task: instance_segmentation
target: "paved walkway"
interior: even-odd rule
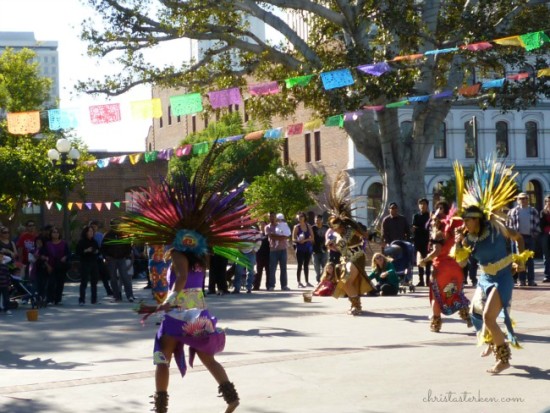
[[[313,303],[304,303],[300,291],[281,291],[211,297],[208,301],[211,311],[217,315],[228,336],[226,350],[218,357],[237,386],[242,402],[238,412],[271,413],[295,412],[342,413],[444,412],[550,412],[550,362],[548,346],[550,339],[550,286],[540,283],[542,278],[539,261],[536,288],[517,289],[514,293],[514,316],[523,350],[513,352],[513,367],[496,378],[483,372],[494,360],[480,358],[474,335],[457,316],[445,319],[441,334],[429,332],[428,288],[396,297],[371,297],[362,299],[366,314],[358,317],[347,316],[348,301],[314,297]],[[0,413],[50,412],[55,413],[130,413],[150,411],[149,396],[153,391],[152,341],[156,328],[154,319],[141,326],[129,303],[114,304],[105,299],[98,306],[77,307],[77,285],[68,283],[64,305],[41,310],[38,322],[27,322],[24,310],[17,310],[12,317],[0,316]],[[216,397],[217,385],[199,362],[182,380],[173,369],[170,391],[170,412],[210,413],[224,410],[224,401]],[[134,285],[138,298],[149,299],[150,291],[142,289],[144,281],[136,281]],[[295,267],[290,267],[289,279],[294,281]]]

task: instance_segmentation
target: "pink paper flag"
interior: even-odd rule
[[[8,132],[15,135],[35,134],[40,131],[40,118],[39,111],[29,111],[31,112],[8,113],[7,116],[7,120]]]
[[[235,88],[226,89],[217,91],[209,92],[208,94],[211,106],[214,109],[225,107],[235,104],[242,104],[242,99],[239,88],[235,87]]]
[[[529,73],[523,72],[521,73],[519,73],[512,75],[507,76],[507,79],[512,80],[520,80],[525,79],[529,77]]]
[[[90,106],[89,108],[91,123],[96,124],[111,123],[120,121],[121,119],[120,105],[117,103],[112,104]]]
[[[177,148],[176,152],[176,156],[178,157],[191,155],[190,154],[192,149],[192,145],[190,144],[189,144]]]
[[[271,81],[273,82],[268,82],[260,84],[250,85],[249,90],[250,95],[255,96],[276,94],[280,92],[279,85],[277,81]]]
[[[460,48],[465,49],[471,51],[479,51],[489,49],[493,47],[491,43],[487,42],[477,42],[479,43],[474,43],[466,45],[460,46]]]
[[[298,135],[302,134],[303,130],[303,123],[300,123],[296,124],[288,125],[286,135],[289,136],[294,135]]]
[[[361,108],[368,110],[380,111],[384,109],[384,105],[373,105],[371,106],[364,106]]]
[[[100,210],[101,212],[102,207],[102,203],[100,202],[96,203],[95,204],[95,205],[99,212]]]

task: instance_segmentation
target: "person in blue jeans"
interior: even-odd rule
[[[256,250],[253,248],[242,251],[247,260],[249,261],[250,265],[248,268],[243,265],[235,264],[234,289],[231,294],[236,294],[240,293],[243,278],[246,274],[246,287],[247,293],[251,293],[253,285],[255,274],[254,267],[256,263]]]

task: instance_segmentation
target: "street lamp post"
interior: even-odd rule
[[[479,156],[478,149],[478,137],[477,122],[477,118],[474,114],[471,121],[472,125],[472,135],[474,143],[474,157],[475,163],[477,166]]]
[[[71,146],[71,142],[64,138],[62,138],[56,141],[56,149],[50,149],[47,154],[52,163],[55,167],[59,168],[64,176],[63,205],[63,235],[66,242],[70,243],[70,235],[68,211],[68,190],[69,192],[67,177],[68,172],[75,168],[77,165],[77,161],[80,157],[80,152],[75,148]]]

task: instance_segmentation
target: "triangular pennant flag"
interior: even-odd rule
[[[7,113],[7,120],[8,132],[15,135],[35,134],[40,131],[40,116],[39,111],[28,111],[30,112]]]
[[[46,205],[48,210],[50,210],[53,204],[53,202],[51,201],[45,201]]]
[[[550,68],[545,68],[537,71],[537,77],[550,76]]]
[[[90,202],[86,202],[88,203],[85,203],[85,207],[86,206],[88,210],[91,210],[93,206],[94,205]]]
[[[314,75],[304,75],[306,76],[301,76],[285,79],[285,84],[288,89],[292,88],[296,86],[302,86],[300,87],[306,86],[309,84],[313,76]]]
[[[133,154],[129,155],[130,162],[133,166],[134,165],[140,161],[142,154],[140,153],[135,153],[137,154]]]
[[[116,201],[112,203],[116,206],[114,207],[120,208],[121,204],[121,203],[120,201]]]
[[[61,212],[63,205],[59,203],[56,203],[56,206],[59,212],[60,210]]]
[[[82,209],[83,204],[78,202],[74,204],[76,205],[76,206],[79,210],[83,210]]]
[[[69,211],[72,210],[73,202],[68,202],[67,205],[67,207]]]
[[[105,205],[108,210],[111,210],[111,207],[112,203],[110,202],[105,202]]]
[[[519,36],[509,36],[511,37],[507,37],[493,40],[493,42],[494,42],[500,45],[507,46],[524,46],[524,45]]]
[[[103,204],[100,202],[96,202],[98,203],[94,203],[94,204],[99,212],[100,210],[101,212],[102,206]]]

